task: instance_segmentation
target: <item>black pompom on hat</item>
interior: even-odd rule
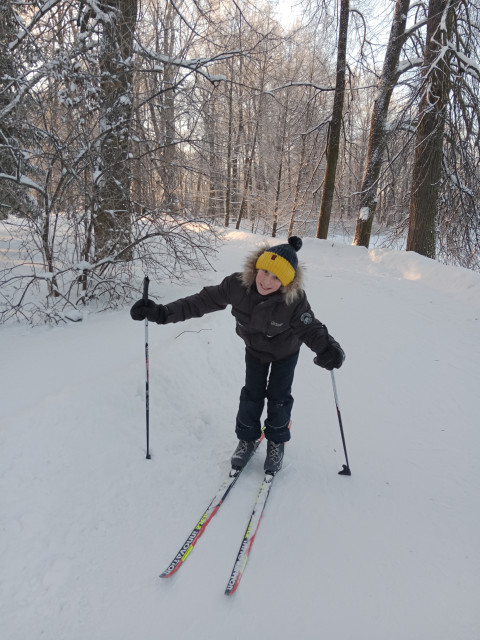
[[[293,281],[298,264],[298,260],[297,253],[302,246],[302,239],[296,236],[292,236],[288,239],[288,243],[278,245],[270,248],[261,254],[256,263],[256,268],[269,271],[278,277],[284,287]]]

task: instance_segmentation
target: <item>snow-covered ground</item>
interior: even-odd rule
[[[127,311],[88,316],[84,322],[55,328],[5,326],[0,329],[2,407],[0,433],[0,613],[2,638],[13,640],[157,640],[318,639],[355,638],[359,640],[477,640],[480,636],[480,522],[479,501],[480,275],[406,253],[361,248],[307,238],[299,256],[307,267],[306,289],[313,309],[346,350],[347,361],[336,377],[352,477],[338,476],[344,457],[329,374],[312,364],[313,354],[304,346],[297,369],[292,434],[282,471],[276,479],[239,591],[229,599],[223,594],[261,478],[265,445],[256,455],[182,569],[169,580],[158,579],[225,476],[235,444],[234,422],[243,375],[243,344],[234,334],[234,321],[228,310],[182,324],[150,327],[150,403],[152,460],[145,460],[145,372],[143,323],[133,322]],[[216,270],[183,286],[152,283],[150,293],[163,303],[190,294],[240,268],[245,255],[261,240],[258,236],[230,231],[216,261]]]

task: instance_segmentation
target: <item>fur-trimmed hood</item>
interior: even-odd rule
[[[250,289],[255,282],[257,272],[256,263],[261,254],[269,249],[269,244],[265,244],[247,256],[241,276],[241,280],[246,289]],[[296,302],[303,291],[303,277],[304,269],[300,263],[297,267],[293,281],[286,286],[282,286],[280,290],[287,305],[290,305]]]

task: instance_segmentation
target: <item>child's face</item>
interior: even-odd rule
[[[256,277],[256,284],[258,292],[262,295],[267,295],[272,293],[278,290],[282,286],[280,281],[272,272],[262,269],[258,269]]]

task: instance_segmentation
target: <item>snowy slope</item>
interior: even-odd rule
[[[3,637],[12,640],[156,640],[160,638],[210,640],[250,638],[315,640],[354,637],[359,640],[479,640],[480,555],[478,390],[480,385],[480,274],[444,266],[413,254],[371,250],[307,238],[299,256],[307,266],[306,289],[313,309],[348,353],[345,365],[336,375],[352,477],[337,476],[344,460],[329,374],[312,364],[313,353],[303,347],[294,384],[294,420],[283,471],[276,479],[243,581],[233,598],[223,594],[262,474],[264,447],[256,455],[183,568],[169,580],[158,579],[223,479],[236,441],[233,427],[243,375],[243,348],[228,310],[182,324],[150,328],[150,399],[152,460],[145,460],[144,324],[132,322],[127,311],[87,317],[85,323],[55,328],[1,327],[2,411],[0,429],[1,562],[0,575],[0,615]],[[245,255],[262,240],[258,236],[230,231],[216,261],[216,270],[181,287],[152,283],[150,293],[163,303],[187,295],[241,267]]]

